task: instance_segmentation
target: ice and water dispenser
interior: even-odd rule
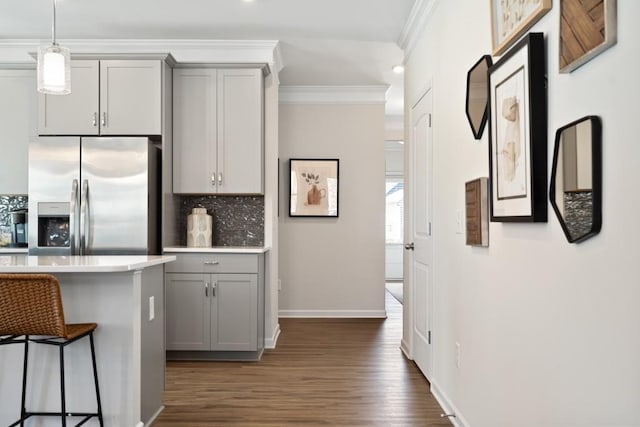
[[[37,206],[37,230],[38,234],[37,243],[39,248],[70,248],[70,202],[40,202]]]

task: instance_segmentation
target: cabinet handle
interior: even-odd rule
[[[215,297],[216,295],[217,280],[216,282],[215,280],[212,284],[212,297]]]
[[[104,112],[103,111],[102,116],[101,124],[103,127],[106,126],[106,120],[107,120],[106,116],[106,112]]]
[[[219,261],[215,260],[211,261],[204,261],[203,263],[206,265],[218,265],[219,263]]]
[[[220,174],[219,172],[218,177],[218,185],[221,186],[222,186],[223,177],[221,172]]]
[[[212,172],[211,179],[211,185],[214,186],[216,185],[216,176],[215,171],[213,174]]]
[[[205,292],[205,297],[208,297],[208,291],[209,283],[205,282],[204,286]]]
[[[94,127],[97,126],[97,112],[95,112],[94,111],[93,116],[92,124]]]

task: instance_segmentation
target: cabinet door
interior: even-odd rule
[[[210,345],[210,275],[204,274],[183,274],[174,273],[165,275],[166,297],[166,350],[210,350]]]
[[[36,74],[34,70],[0,70],[0,159],[0,194],[28,194],[28,149],[29,141],[37,136],[37,113]]]
[[[193,193],[208,194],[217,192],[216,157],[216,69],[174,69],[173,74],[173,172],[173,193]]]
[[[100,134],[105,135],[161,135],[161,88],[161,62],[157,60],[106,60],[100,62]],[[74,83],[72,79],[72,91]]]
[[[99,91],[99,68],[98,61],[92,60],[77,60],[71,62],[71,93],[67,95],[51,95],[39,94],[39,110],[38,129],[40,135],[97,135],[99,131],[98,123]]]
[[[263,193],[263,84],[262,70],[257,69],[224,69],[218,71],[218,127],[217,131],[218,151],[218,173],[220,179],[218,192],[234,194],[241,193],[251,193],[258,194]]]
[[[211,309],[211,350],[226,351],[257,351],[258,323],[257,317],[258,311],[258,297],[257,274],[216,274],[212,275],[214,291],[212,295]]]

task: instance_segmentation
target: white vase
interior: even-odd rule
[[[212,247],[212,216],[207,214],[206,208],[193,208],[191,213],[187,219],[187,247]]]

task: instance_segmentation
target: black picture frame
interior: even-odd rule
[[[540,33],[529,33],[497,62],[489,68],[489,159],[490,181],[490,222],[547,222],[547,122],[546,99],[546,58],[544,44],[544,35]]]
[[[290,158],[289,163],[289,217],[339,217],[339,159]]]

